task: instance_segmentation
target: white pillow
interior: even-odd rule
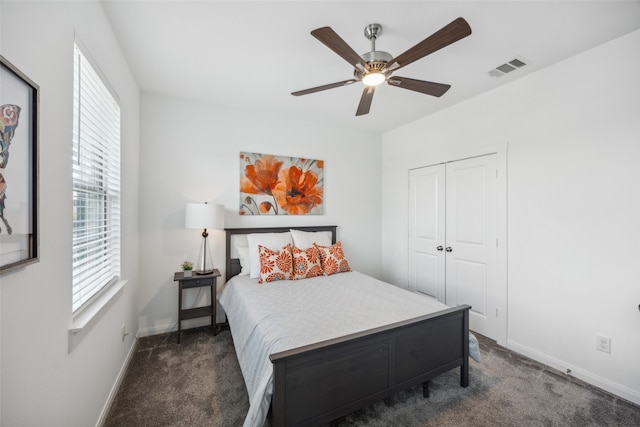
[[[320,246],[332,246],[332,233],[329,231],[309,232],[300,230],[290,229],[293,239],[294,246],[300,249],[304,250],[314,245],[314,243]]]
[[[239,276],[244,275],[250,275],[250,265],[249,248],[246,246],[236,246],[236,248],[241,267],[241,272],[240,270]]]
[[[290,232],[284,232],[282,233],[255,233],[247,235],[247,239],[249,252],[250,274],[250,278],[260,278],[260,259],[258,245],[261,245],[274,251],[277,251],[287,244],[294,244]]]

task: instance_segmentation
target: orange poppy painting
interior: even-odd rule
[[[297,215],[324,214],[323,196],[324,174],[324,161],[320,160],[279,156],[264,154],[240,152],[240,215]]]

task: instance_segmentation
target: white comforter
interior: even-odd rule
[[[358,272],[349,272],[294,281],[281,281],[261,284],[247,276],[235,276],[225,286],[220,297],[220,302],[228,317],[237,355],[249,394],[250,408],[244,423],[244,427],[260,427],[264,424],[271,400],[273,374],[270,354],[420,316],[449,308],[445,305],[430,297],[420,295],[380,281]]]

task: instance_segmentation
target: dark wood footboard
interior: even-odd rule
[[[469,347],[469,305],[463,305],[414,319],[270,355],[274,371],[274,386],[271,413],[272,426],[308,426],[322,424],[350,413],[402,390],[425,382],[438,375],[459,366],[461,386],[468,387]]]

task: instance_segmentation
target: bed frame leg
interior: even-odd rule
[[[463,387],[468,387],[469,383],[469,366],[468,357],[465,357],[465,361],[460,367],[460,385]]]
[[[464,312],[463,319],[463,357],[462,364],[460,367],[460,385],[466,388],[469,384],[469,311],[470,307]]]
[[[422,383],[423,389],[423,397],[425,398],[429,398],[429,381],[426,381]]]

